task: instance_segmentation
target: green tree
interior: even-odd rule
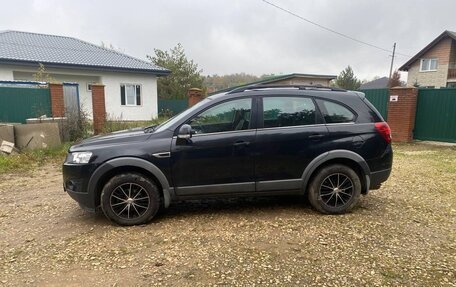
[[[213,92],[224,89],[238,86],[247,84],[253,82],[257,81],[260,79],[258,76],[242,73],[234,73],[236,74],[222,75],[223,76],[215,75],[209,75],[204,78],[204,85],[207,89],[208,92]]]
[[[160,77],[158,80],[158,95],[160,98],[171,99],[181,99],[186,98],[187,91],[191,88],[199,88],[203,89],[203,77],[201,76],[202,70],[199,70],[198,65],[193,60],[189,60],[186,56],[183,46],[179,43],[176,47],[172,48],[169,52],[154,48],[155,56],[147,56],[155,65],[166,68],[171,71],[171,74],[165,77]]]
[[[402,86],[405,84],[401,81],[401,76],[399,72],[396,69],[392,75],[391,79],[389,81],[389,87],[393,87]]]
[[[349,65],[348,67],[343,70],[336,79],[336,83],[335,81],[337,87],[349,90],[356,90],[360,88],[361,82],[360,80],[356,78],[352,69]]]

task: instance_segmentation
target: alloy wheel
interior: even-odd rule
[[[352,181],[347,175],[340,173],[334,173],[326,177],[322,182],[320,186],[320,196],[324,204],[330,207],[335,208],[341,207],[347,204],[353,196],[354,186]]]
[[[150,198],[148,194],[145,189],[141,186],[135,183],[123,183],[115,188],[110,197],[110,205],[113,212],[119,217],[126,219],[134,219],[140,217],[146,213],[150,206]]]

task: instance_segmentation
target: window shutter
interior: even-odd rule
[[[137,105],[141,105],[141,100],[140,89],[140,85],[136,85],[136,103]]]
[[[125,86],[123,85],[120,86],[121,92],[121,105],[125,105],[126,104],[125,93]]]

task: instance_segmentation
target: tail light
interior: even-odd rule
[[[376,130],[379,132],[386,141],[388,143],[390,143],[392,141],[391,130],[389,126],[386,122],[376,122],[375,125]]]

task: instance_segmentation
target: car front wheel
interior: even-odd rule
[[[313,208],[323,213],[332,214],[339,214],[347,212],[353,208],[358,203],[361,192],[361,182],[358,175],[354,170],[347,166],[338,164],[334,164],[322,168],[313,179],[310,184],[308,194],[309,200]]]
[[[110,179],[103,189],[101,195],[101,207],[106,217],[118,224],[123,225],[135,225],[147,223],[156,215],[160,205],[160,195],[157,187],[149,178],[137,173],[126,173],[117,175]]]

